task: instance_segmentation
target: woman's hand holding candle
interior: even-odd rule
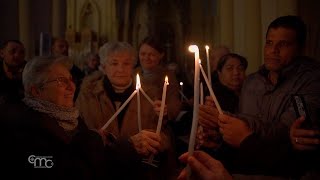
[[[146,157],[150,156],[152,154],[157,154],[161,149],[161,136],[158,134],[154,132],[146,130],[142,130],[142,131],[135,135],[130,137],[130,139],[134,147],[138,154],[139,154]]]
[[[203,128],[207,129],[218,128],[218,118],[219,114],[218,110],[214,107],[206,105],[203,105],[199,107],[199,123]]]

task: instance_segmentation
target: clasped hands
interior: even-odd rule
[[[213,148],[220,146],[216,141],[217,137],[211,137],[213,136],[217,136],[217,132],[219,131],[224,141],[234,147],[239,147],[242,141],[248,136],[252,133],[252,132],[244,121],[241,120],[226,113],[220,115],[216,108],[213,100],[210,96],[206,97],[205,105],[201,105],[199,111],[199,125],[203,127],[203,132],[198,131],[197,136],[197,141],[203,146]]]

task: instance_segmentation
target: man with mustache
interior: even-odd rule
[[[216,108],[207,108],[206,113],[200,114],[199,119],[199,123],[205,128],[213,128],[218,125],[223,138],[224,142],[238,149],[239,151],[236,159],[232,162],[226,162],[230,166],[226,168],[233,174],[247,174],[289,177],[299,177],[304,175],[308,171],[319,172],[318,166],[314,166],[315,162],[319,162],[319,147],[320,141],[319,137],[320,117],[320,67],[319,63],[307,57],[303,56],[306,40],[307,29],[304,23],[298,16],[283,16],[274,20],[268,27],[264,49],[264,63],[258,71],[248,76],[242,87],[239,105],[239,112],[233,115],[227,114],[219,115]],[[306,104],[307,117],[303,117],[295,112],[293,100],[294,95],[302,96]],[[289,131],[293,125],[298,131]],[[205,103],[209,106],[214,102],[210,100]]]

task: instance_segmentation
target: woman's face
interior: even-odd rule
[[[105,74],[107,75],[111,83],[111,84],[122,87],[128,85],[131,81],[134,65],[134,58],[131,53],[127,52],[117,52],[115,53],[110,55],[109,58],[108,62],[103,66]]]
[[[222,68],[221,72],[219,71],[218,70],[219,79],[222,84],[235,91],[239,91],[246,76],[245,73],[245,69],[243,65],[241,63],[239,59],[230,57],[232,58],[227,59],[226,63],[225,64]]]
[[[158,66],[160,62],[164,55],[164,53],[162,53],[158,52],[158,51],[147,44],[144,44],[140,47],[139,52],[139,57],[140,63],[143,69],[146,70],[152,70]]]
[[[60,64],[55,64],[49,69],[48,76],[48,80],[44,82],[43,86],[41,87],[37,96],[40,99],[51,102],[57,105],[67,107],[73,107],[74,103],[73,104],[73,100],[75,89],[75,85],[73,81],[72,82],[72,77],[68,70],[64,65]]]
[[[88,67],[91,69],[97,69],[99,65],[99,61],[98,57],[94,56],[90,56],[88,60]]]

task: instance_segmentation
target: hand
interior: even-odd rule
[[[98,129],[100,130],[95,130],[101,137],[104,145],[110,145],[115,142],[116,138],[116,136],[111,133],[106,131],[102,129]]]
[[[219,121],[218,123],[220,127],[219,129],[223,137],[224,141],[231,145],[235,147],[240,147],[241,142],[248,136],[251,134],[252,134],[252,132],[249,128],[245,122],[237,118],[223,114],[220,114],[219,117]]]
[[[105,130],[101,129],[97,130],[95,130],[101,137],[104,145],[108,144],[106,135],[107,133]]]
[[[163,102],[159,100],[155,100],[153,104],[154,111],[155,111],[158,116],[159,116],[161,108],[161,102]],[[167,114],[167,106],[166,104],[164,108],[164,112],[163,116],[166,116]]]
[[[233,178],[232,177],[227,171],[224,167],[221,162],[216,160],[207,154],[201,151],[195,151],[192,157],[187,154],[189,153],[185,153],[179,157],[179,160],[185,163],[189,164],[192,171],[192,175],[195,175],[195,179],[208,180],[222,180],[220,179],[230,180]],[[178,178],[178,180],[184,180],[188,178],[188,173],[185,167],[181,172]]]
[[[218,117],[219,113],[217,109],[214,107],[206,105],[203,105],[199,106],[199,124],[204,128],[209,129],[213,129],[218,127]]]
[[[205,105],[211,106],[212,107],[216,107],[215,104],[215,103],[212,97],[210,96],[206,96],[205,99]]]
[[[221,143],[221,134],[220,134],[218,129],[202,129],[202,131],[199,130],[199,126],[198,128],[197,134],[196,139],[197,137],[196,141],[198,142],[197,144],[197,148],[195,149],[199,149],[200,147],[200,146],[208,148],[210,148],[214,149],[219,147]]]
[[[144,156],[148,156],[151,154],[157,154],[161,148],[161,139],[160,135],[159,135],[154,132],[149,131],[145,130],[142,130],[142,131],[135,135],[130,137],[131,140],[135,149],[136,149],[137,153]]]
[[[320,131],[318,130],[312,130],[302,129],[301,126],[305,119],[302,115],[301,117],[296,120],[291,126],[290,131],[290,136],[291,142],[293,146],[296,150],[302,150],[300,151],[307,150],[313,150],[319,147],[320,141],[319,134],[320,136]],[[314,137],[317,136],[319,137]]]

